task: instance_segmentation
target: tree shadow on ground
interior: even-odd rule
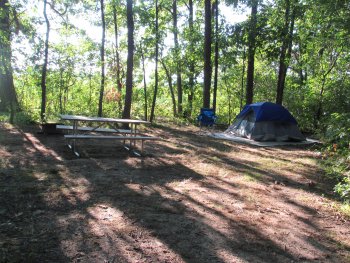
[[[277,182],[298,189],[303,189],[334,200],[338,200],[333,191],[334,180],[322,176],[324,173],[319,166],[315,165],[306,164],[299,159],[313,158],[317,155],[312,152],[305,152],[305,149],[312,148],[316,146],[309,146],[301,145],[300,147],[294,146],[262,147],[248,145],[230,142],[226,142],[209,137],[205,135],[198,137],[198,130],[191,131],[189,132],[168,126],[159,126],[164,130],[176,138],[180,137],[182,142],[180,145],[193,144],[193,148],[198,154],[209,162],[214,159],[214,161],[220,160],[223,166],[234,171],[244,173],[252,178],[268,184]],[[276,165],[279,165],[287,163],[290,164],[293,160],[293,166],[289,167],[286,166],[280,167],[285,172],[294,172],[294,168],[295,164],[304,166],[306,171],[299,171],[299,175],[303,177],[302,181],[291,178],[287,178],[284,173],[277,173],[272,169],[268,168],[263,170],[259,168],[259,164],[248,160],[243,160],[238,157],[243,154],[249,153],[252,155],[268,159],[269,163],[272,155],[274,160],[280,163]],[[236,160],[231,157],[227,157],[227,152],[234,152],[238,158]],[[300,157],[300,151],[303,151],[303,155]],[[162,148],[166,152],[168,149]]]
[[[30,260],[44,262],[52,261],[59,262],[73,261],[92,262],[232,262],[241,260],[251,262],[287,262],[304,259],[287,249],[260,228],[264,223],[259,213],[254,210],[254,203],[247,196],[240,194],[241,190],[250,191],[247,185],[227,181],[217,176],[209,175],[191,168],[176,157],[180,154],[186,154],[188,151],[179,151],[167,152],[170,147],[161,142],[153,145],[149,149],[156,147],[156,152],[144,158],[133,158],[119,148],[107,144],[100,151],[101,145],[87,145],[85,158],[76,159],[64,145],[64,138],[56,136],[49,137],[20,130],[11,135],[8,129],[0,130],[11,143],[4,149],[16,148],[6,156],[7,162],[3,164],[0,184],[8,187],[0,202],[6,204],[6,219],[1,219],[1,232],[6,249],[2,251],[2,259],[11,261],[10,256],[14,254],[21,261]],[[212,149],[202,150],[203,141],[180,132],[180,137],[176,134],[171,135],[193,145],[204,159],[214,155],[229,169],[237,173],[255,172],[275,180],[283,180],[283,174],[267,172],[257,168],[257,163],[250,161],[244,163],[227,158],[224,154],[215,152],[224,149],[228,151],[235,148],[225,144],[219,145],[214,141],[206,142]],[[305,245],[329,253],[329,245],[323,245],[323,240],[311,239],[305,241]],[[298,207],[307,214],[315,214],[314,210],[291,201],[289,205]],[[236,208],[224,201],[229,200],[241,204],[249,203],[250,207]],[[317,225],[310,222],[309,227],[314,231],[323,232]],[[3,228],[3,224],[12,223],[13,230]],[[253,220],[244,214],[251,213]],[[10,205],[12,198],[17,202]],[[290,199],[285,196],[285,203]],[[18,136],[24,139],[18,141]],[[170,129],[164,131],[172,133]],[[333,242],[331,238],[327,242]]]

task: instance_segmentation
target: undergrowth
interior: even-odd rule
[[[340,114],[338,113],[333,113],[327,122],[327,126],[326,131],[324,136],[324,140],[326,143],[323,153],[322,163],[326,172],[327,176],[337,181],[336,185],[334,186],[334,190],[344,202],[345,207],[344,209],[350,210],[349,206],[350,198],[350,113],[344,113]]]

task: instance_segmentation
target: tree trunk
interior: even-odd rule
[[[278,81],[277,85],[276,102],[278,104],[282,104],[283,100],[283,95],[285,83],[285,80],[289,62],[288,61],[290,57],[291,53],[292,42],[294,25],[295,9],[294,7],[293,11],[291,16],[290,13],[290,8],[291,10],[290,0],[286,0],[285,18],[285,22],[282,34],[282,41],[281,51],[280,55]]]
[[[245,45],[243,49],[242,67],[241,83],[240,100],[240,112],[243,108],[244,92],[244,82],[245,68],[246,52],[245,47],[246,49]]]
[[[128,49],[127,66],[126,87],[126,92],[125,96],[124,109],[122,117],[125,119],[130,118],[131,114],[132,95],[133,81],[133,65],[134,43],[134,31],[133,10],[133,1],[131,0],[127,0],[127,16],[128,38]]]
[[[203,100],[203,107],[205,108],[209,108],[210,106],[210,94],[212,66],[211,65],[211,11],[211,0],[205,0],[205,31],[204,52],[204,79]]]
[[[326,72],[322,75],[321,89],[320,89],[318,105],[316,112],[314,122],[314,126],[316,130],[318,127],[319,121],[321,120],[323,104],[323,98],[325,90],[327,77],[331,72],[335,66],[337,62],[339,55],[339,53],[337,53],[334,51],[332,52],[331,53],[331,62],[330,66]]]
[[[163,60],[160,61],[166,73],[167,78],[170,92],[172,100],[173,108],[173,112],[174,118],[177,114],[176,107],[176,103],[175,96],[172,83],[171,75]]]
[[[117,5],[116,0],[113,4],[113,19],[114,23],[115,39],[116,56],[117,72],[116,80],[117,82],[117,88],[120,98],[119,96],[118,105],[118,114],[120,117],[122,110],[122,103],[121,98],[122,90],[122,86],[120,74],[120,58],[119,53],[118,34],[118,24],[116,6]]]
[[[156,101],[158,89],[158,64],[159,46],[159,34],[158,15],[159,9],[158,4],[158,0],[156,0],[156,7],[155,5],[156,11],[156,19],[155,23],[156,37],[155,57],[155,85],[153,97],[152,105],[151,109],[150,122],[153,122],[155,114],[154,115],[155,109]]]
[[[195,63],[193,58],[192,55],[194,52],[194,45],[193,36],[194,32],[193,7],[193,0],[189,0],[189,21],[190,41],[190,52],[191,56],[189,60],[189,85],[188,102],[189,108],[187,114],[188,117],[191,117],[193,108],[194,91],[194,87]]]
[[[218,76],[218,68],[219,60],[218,62],[219,52],[219,20],[219,0],[216,0],[214,4],[215,6],[215,47],[214,70],[214,78],[213,97],[213,108],[214,112],[216,112],[217,96]]]
[[[100,49],[101,61],[101,74],[100,93],[99,99],[98,116],[102,118],[103,108],[104,86],[105,82],[105,23],[104,4],[104,0],[100,0],[101,10],[102,30],[101,51]]]
[[[147,94],[147,89],[145,68],[145,62],[144,53],[141,45],[140,43],[141,56],[143,72],[144,91],[144,104],[145,102],[144,109],[144,120],[148,121],[148,111]]]
[[[44,10],[43,12],[46,24],[46,34],[45,45],[44,58],[44,62],[42,70],[41,87],[42,92],[41,111],[41,115],[40,113],[42,123],[46,121],[46,89],[47,91],[46,82],[47,71],[48,57],[49,41],[50,27],[50,23],[47,16],[47,0],[44,0]]]
[[[176,65],[177,83],[178,111],[178,115],[181,116],[183,110],[182,105],[182,97],[183,93],[182,88],[181,64],[179,45],[178,38],[177,14],[177,0],[173,0],[173,9],[172,13],[173,19],[173,27],[174,41],[175,53]]]
[[[256,33],[257,22],[257,18],[258,0],[254,0],[252,1],[251,12],[250,23],[248,39],[248,58],[247,73],[246,100],[246,104],[250,104],[253,102],[254,90],[254,70],[256,43],[256,39],[257,31]]]
[[[11,63],[12,52],[11,47],[11,41],[10,14],[10,5],[8,0],[4,0],[0,2],[1,17],[0,15],[0,30],[1,34],[0,41],[0,111],[6,111],[10,109],[12,116],[19,107],[13,80],[13,71]],[[13,121],[10,119],[11,123]]]
[[[60,76],[59,93],[59,102],[60,114],[63,114],[64,110],[63,112],[63,92],[64,88],[63,77],[63,69],[61,65],[59,70],[60,72]]]

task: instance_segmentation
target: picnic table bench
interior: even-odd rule
[[[85,126],[81,127],[77,127],[77,130],[81,131],[92,132],[99,132],[112,133],[116,133],[129,134],[133,131],[130,129],[116,129],[104,128],[88,127]],[[73,131],[73,126],[71,125],[56,125],[56,129]]]
[[[76,150],[76,140],[103,140],[112,141],[116,140],[123,141],[124,148],[132,151],[132,146],[136,147],[136,141],[141,141],[141,154],[139,154],[133,150],[136,155],[142,155],[145,141],[161,140],[161,138],[152,136],[147,136],[139,134],[136,127],[140,124],[149,124],[149,122],[141,120],[125,119],[102,118],[100,117],[89,117],[73,115],[61,115],[61,119],[67,121],[73,122],[73,125],[57,125],[57,129],[67,130],[73,132],[64,136],[67,141],[69,146],[77,156],[81,156]],[[115,126],[111,128],[105,128],[100,126],[107,125],[115,125],[120,123],[130,125],[130,129],[121,129]],[[93,126],[79,126],[80,122],[88,123]],[[103,135],[103,133],[115,133],[118,135]],[[126,145],[125,141],[130,141],[129,147]]]

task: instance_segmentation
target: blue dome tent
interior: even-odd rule
[[[232,125],[227,129],[225,133],[248,138],[257,141],[305,141],[306,139],[304,135],[300,131],[298,127],[297,122],[295,119],[287,109],[280,105],[269,102],[261,102],[247,105],[246,105],[236,118]]]

